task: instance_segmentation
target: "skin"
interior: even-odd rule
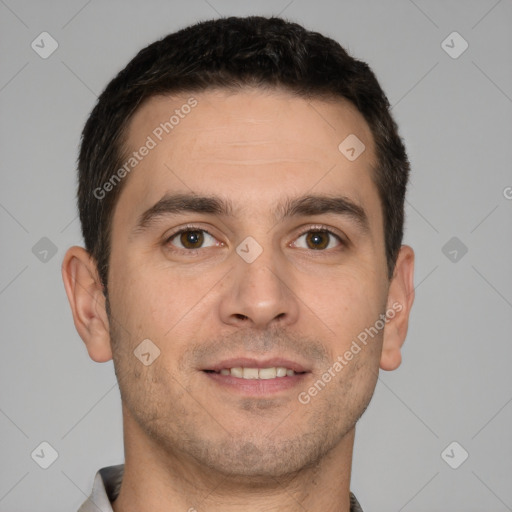
[[[398,368],[414,296],[413,280],[414,250],[402,245],[392,281],[387,279],[382,210],[377,190],[371,178],[375,155],[370,129],[358,111],[348,102],[299,99],[287,92],[246,90],[235,93],[209,91],[193,95],[199,103],[128,175],[113,216],[108,292],[112,317],[108,317],[95,263],[83,247],[70,247],[63,261],[63,277],[76,327],[93,361],[103,362],[113,358],[123,404],[125,475],[114,512],[186,510],[209,511],[348,511],[351,464],[356,423],[372,397],[379,371]],[[218,386],[202,371],[207,365],[235,355],[259,357],[277,355],[301,362],[311,370],[300,387],[263,397],[242,396]],[[364,234],[349,217],[331,213],[276,219],[272,210],[286,199],[312,194],[347,197],[361,205],[368,215],[369,231]],[[167,192],[221,197],[232,202],[233,216],[188,212],[160,217],[146,232],[132,232],[140,216]],[[396,302],[403,308],[308,404],[300,403],[296,396],[317,381],[350,346],[359,333],[370,326]],[[152,98],[141,107],[130,122],[127,143],[131,152],[141,146],[153,130],[192,95]],[[180,236],[167,241],[174,231],[189,224],[213,234],[200,249],[179,248]],[[161,351],[159,358],[146,367],[132,353],[143,339],[150,339]],[[353,163],[338,150],[339,143],[354,133],[367,148]],[[253,263],[244,262],[235,249],[249,235],[264,249]],[[311,249],[304,231],[320,227],[333,230],[345,243],[323,232],[320,239],[329,243],[325,249]]]

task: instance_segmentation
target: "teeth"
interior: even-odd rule
[[[243,378],[243,368],[239,367],[234,367],[236,368],[231,368],[231,375],[235,377]]]
[[[259,370],[256,368],[243,368],[243,378],[246,379],[258,379],[259,377]]]
[[[283,367],[279,367],[276,369],[276,373],[277,377],[285,377],[287,374],[287,369]]]
[[[276,378],[277,373],[277,369],[274,367],[270,368],[261,369],[257,372],[260,379],[271,379]]]
[[[278,377],[292,376],[296,374],[293,370],[283,367],[255,368],[236,367],[229,369],[220,369],[220,375],[230,375],[236,377],[250,380],[253,379],[272,379]]]

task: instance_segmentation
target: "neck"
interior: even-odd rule
[[[272,511],[288,512],[303,509],[309,512],[350,512],[349,492],[352,457],[355,429],[350,430],[333,449],[315,463],[296,472],[279,476],[267,475],[249,476],[221,473],[200,464],[190,455],[178,450],[171,453],[155,440],[149,438],[123,407],[125,458],[124,476],[119,494],[113,505],[114,512],[164,512],[181,511],[196,512],[206,510],[210,512],[232,512],[242,510],[247,512]]]

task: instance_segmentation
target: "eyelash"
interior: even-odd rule
[[[296,236],[295,240],[310,232],[316,232],[327,233],[338,241],[342,247],[347,247],[347,242],[342,237],[326,226],[322,225],[316,225],[314,226],[310,226],[302,231]],[[166,246],[173,245],[169,243],[175,238],[183,233],[191,231],[201,231],[216,239],[214,235],[206,229],[198,226],[188,225],[174,232],[164,240],[164,245]],[[184,250],[179,248],[173,247],[172,250],[178,252],[193,253],[203,248],[193,249],[186,249]],[[325,252],[325,250],[320,250],[317,252]]]

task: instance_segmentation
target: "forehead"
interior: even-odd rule
[[[294,156],[298,157],[314,148],[327,150],[331,156],[340,156],[338,146],[344,136],[357,133],[369,149],[373,151],[373,139],[369,128],[363,117],[350,102],[340,99],[335,100],[305,99],[286,91],[274,90],[247,89],[235,92],[222,89],[208,91],[197,94],[182,94],[178,96],[153,96],[139,108],[129,123],[127,143],[128,148],[136,148],[139,142],[143,142],[144,136],[149,135],[160,145],[169,145],[174,142],[173,152],[180,153],[184,141],[198,144],[209,152],[209,156],[213,158],[229,153],[229,158],[245,160],[264,151],[264,156]],[[248,152],[246,146],[260,143],[260,147]],[[322,155],[318,155],[317,161],[322,161]],[[365,156],[369,157],[372,151],[368,151]]]
[[[133,224],[135,213],[152,205],[167,193],[190,193],[225,197],[241,209],[255,211],[258,204],[264,213],[268,204],[276,204],[284,196],[300,195],[306,191],[318,193],[342,193],[366,205],[370,215],[378,220],[380,215],[379,199],[371,177],[371,170],[375,163],[373,138],[365,120],[352,104],[342,101],[308,100],[283,91],[247,90],[234,92],[215,90],[192,94],[153,97],[140,107],[130,122],[127,133],[125,160],[138,151],[140,159],[126,177],[115,213],[119,221]],[[354,142],[364,144],[364,150],[356,160],[347,159],[346,141],[359,152],[362,146],[354,146]],[[152,149],[139,152],[145,146]]]

